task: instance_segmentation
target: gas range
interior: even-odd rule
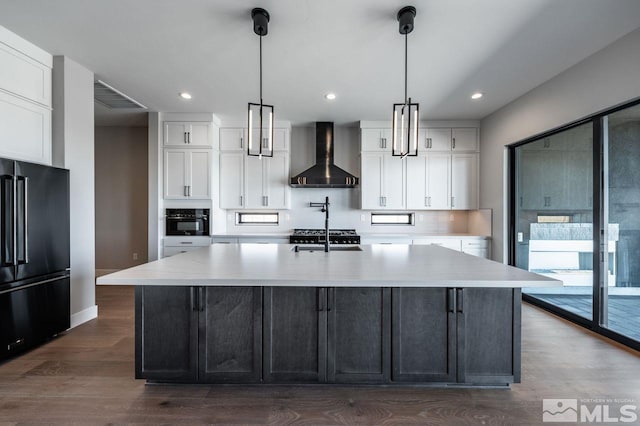
[[[325,240],[325,229],[294,229],[293,233],[289,238],[289,242],[293,244],[324,244]],[[333,229],[329,229],[329,244],[360,244],[360,237],[355,230]]]

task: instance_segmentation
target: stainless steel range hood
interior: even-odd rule
[[[334,165],[333,136],[333,122],[316,122],[316,164],[303,172],[291,178],[290,184],[292,187],[321,188],[353,188],[359,184],[359,178]]]

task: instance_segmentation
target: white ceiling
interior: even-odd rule
[[[179,0],[27,0],[0,0],[0,24],[53,54],[63,54],[93,70],[96,76],[156,111],[189,112],[212,112],[223,118],[244,118],[247,101],[258,102],[258,36],[253,33],[250,9],[263,6],[272,15],[268,36],[263,39],[264,61],[264,102],[274,104],[277,118],[298,124],[321,120],[349,123],[359,120],[389,120],[392,104],[403,100],[403,37],[399,34],[396,13],[401,7],[412,3],[417,9],[414,32],[409,35],[409,95],[420,104],[422,119],[480,119],[640,26],[640,0],[391,0]],[[472,102],[469,97],[474,90],[486,93],[483,100]],[[193,99],[186,102],[177,96],[182,90],[192,93]],[[332,90],[339,97],[331,103],[323,95]]]

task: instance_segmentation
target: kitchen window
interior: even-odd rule
[[[260,213],[240,212],[236,212],[236,225],[278,225],[279,221],[279,213]]]

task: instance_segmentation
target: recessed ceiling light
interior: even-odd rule
[[[333,93],[327,93],[325,96],[326,99],[329,100],[334,100],[336,99],[336,95]]]
[[[190,99],[192,99],[192,95],[186,92],[181,92],[179,95],[181,98],[189,100]]]
[[[483,93],[479,92],[478,92],[471,94],[471,99],[475,100],[479,99],[483,97]]]

